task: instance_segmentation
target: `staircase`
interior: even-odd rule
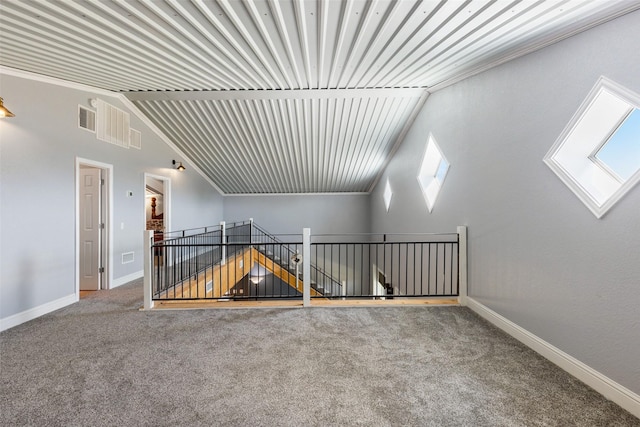
[[[205,242],[199,235],[191,236],[183,242],[179,237],[154,244],[155,256],[163,261],[158,264],[171,264],[168,266],[158,265],[154,279],[159,283],[155,286],[154,299],[167,300],[282,298],[298,298],[302,296],[303,282],[300,251],[300,243],[285,243],[252,222],[232,224]],[[340,283],[322,272],[315,265],[310,265],[311,273],[310,288],[312,297],[329,297],[339,295]],[[251,272],[256,268],[265,275],[270,275],[272,292],[266,291],[267,286],[259,287],[260,278]],[[283,291],[282,286],[291,288],[287,291]],[[175,259],[175,253],[180,253],[179,259]],[[278,286],[273,285],[277,279]],[[253,288],[249,282],[255,283]]]
[[[252,223],[252,242],[260,242],[255,247],[266,259],[289,271],[290,274],[295,278],[297,273],[299,284],[302,285],[302,271],[300,267],[302,258],[298,249],[292,248],[290,244],[283,242],[254,223]],[[340,295],[341,283],[323,272],[311,262],[310,267],[311,272],[310,287],[312,290],[312,296],[318,296],[331,297]]]

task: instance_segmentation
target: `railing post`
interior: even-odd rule
[[[154,237],[153,238],[154,233],[153,230],[144,230],[144,243],[143,247],[144,255],[143,254],[144,262],[143,288],[144,302],[143,309],[148,310],[152,309],[154,304],[152,297],[152,288],[153,282],[152,278],[153,272],[153,262],[152,245]]]
[[[226,263],[226,225],[225,221],[221,221],[220,223],[221,231],[221,265],[225,265]]]
[[[468,277],[467,248],[467,226],[458,226],[457,229],[459,245],[458,244],[459,255],[458,259],[459,267],[458,265],[459,285],[459,294],[458,301],[460,305],[465,306],[467,305]]]
[[[342,287],[341,292],[342,300],[346,300],[347,292],[347,288],[346,290],[347,284],[347,282],[343,280],[342,283]]]
[[[302,256],[303,262],[303,306],[308,308],[311,304],[310,294],[311,286],[310,288],[311,280],[311,271],[310,267],[311,263],[311,255],[310,232],[310,228],[303,228],[303,252]]]

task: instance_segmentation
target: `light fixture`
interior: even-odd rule
[[[249,279],[253,284],[257,285],[264,280],[267,274],[267,272],[264,266],[260,265],[261,264],[254,263],[252,267],[249,272]]]
[[[3,101],[3,100],[0,96],[0,118],[9,117],[15,117],[15,115],[5,107],[4,108]]]
[[[174,166],[178,163],[178,167],[177,165],[176,170],[180,171],[181,172],[185,170],[186,169],[183,165],[182,162],[176,162],[174,159],[172,162]]]
[[[250,280],[253,284],[258,285],[264,278],[264,276],[252,276],[251,275]]]

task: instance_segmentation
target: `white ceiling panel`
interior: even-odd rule
[[[0,0],[0,65],[123,93],[225,193],[367,192],[372,188],[429,92],[639,8],[640,0],[450,0],[444,1],[390,0]]]
[[[426,98],[427,92],[421,89],[383,90],[308,90],[271,92],[265,91],[247,91],[240,96],[231,92],[199,92],[196,96],[183,92],[160,92],[131,94],[134,103],[146,116],[153,117],[156,125],[202,170],[227,194],[248,193],[293,193],[368,192],[415,110]]]

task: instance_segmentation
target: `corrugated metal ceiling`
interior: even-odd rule
[[[175,0],[104,1],[1,0],[0,5],[1,44],[0,61],[2,65],[123,93],[206,175],[226,194],[263,193],[369,192],[430,91],[536,49],[581,30],[640,7],[640,0],[529,0],[519,1],[317,0],[193,1]]]

